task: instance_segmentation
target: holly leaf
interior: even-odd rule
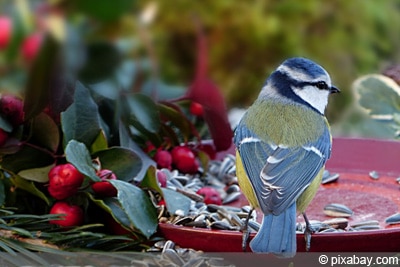
[[[70,105],[66,111],[61,113],[61,123],[65,141],[67,142],[73,139],[83,143],[89,148],[97,138],[100,131],[101,131],[100,116],[98,112],[98,107],[91,96],[88,89],[78,82],[76,84],[74,96],[74,102]]]
[[[142,167],[142,162],[140,157],[132,150],[120,147],[113,147],[108,149],[99,151],[92,155],[93,158],[99,158],[102,168],[111,170],[116,175],[119,180],[131,181],[137,176],[140,171]]]
[[[94,166],[93,166],[91,157],[89,152],[86,146],[82,143],[75,140],[71,140],[67,145],[65,151],[67,161],[73,165],[77,168],[79,172],[90,178],[91,180],[96,181],[102,181],[96,174]]]
[[[117,197],[120,204],[122,208],[127,215],[131,224],[137,229],[145,236],[148,238],[155,233],[157,228],[158,222],[156,209],[144,191],[132,184],[119,180],[108,180],[118,191]]]
[[[400,87],[396,82],[387,76],[373,74],[364,76],[356,80],[353,85],[353,89],[356,93],[357,98],[359,103],[372,118],[379,120],[394,120],[394,115],[400,113]]]

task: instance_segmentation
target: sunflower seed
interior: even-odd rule
[[[336,203],[333,203],[326,205],[323,210],[326,215],[333,217],[349,217],[353,215],[353,211],[345,205]]]
[[[345,218],[333,218],[335,219],[326,220],[321,223],[326,224],[333,228],[338,229],[345,229],[348,225],[348,220]]]
[[[372,171],[370,172],[369,173],[369,177],[375,180],[379,179],[379,175],[377,171]]]
[[[399,224],[400,222],[400,213],[396,213],[390,216],[385,219],[385,223],[390,224]]]
[[[365,221],[355,222],[351,224],[350,223],[350,227],[355,228],[366,226],[374,226],[378,225],[379,227],[379,221],[375,220],[367,220]]]
[[[323,177],[322,180],[322,184],[326,184],[330,183],[335,182],[338,180],[340,175],[337,173],[331,174],[327,171],[324,171]]]

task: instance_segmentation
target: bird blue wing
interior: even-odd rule
[[[264,141],[252,132],[246,126],[242,125],[235,130],[235,143],[238,149],[247,175],[252,185],[261,209],[264,214],[279,214],[290,206],[311,183],[330,156],[331,144],[331,139],[328,127],[317,140],[298,147],[289,147]]]

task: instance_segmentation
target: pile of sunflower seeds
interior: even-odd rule
[[[163,170],[167,175],[167,188],[180,192],[192,199],[192,204],[188,215],[179,214],[164,216],[161,211],[160,222],[164,222],[183,226],[236,231],[244,230],[246,218],[249,217],[248,224],[248,230],[251,232],[257,232],[261,226],[257,221],[256,212],[252,212],[250,206],[238,207],[229,206],[229,204],[237,200],[241,194],[236,175],[235,157],[229,154],[221,161],[210,161],[208,170],[201,175],[184,175],[175,170],[173,171]],[[315,232],[325,233],[330,232],[359,231],[380,229],[379,221],[373,220],[368,220],[359,222],[349,223],[348,217],[353,216],[353,211],[349,208],[342,204],[337,203],[333,203],[325,206],[323,213],[333,218],[323,221],[310,220],[311,226]],[[216,189],[220,194],[223,201],[222,206],[209,204],[207,206],[203,201],[203,197],[195,193],[201,188],[206,186],[210,186]],[[338,181],[339,174],[330,172],[325,169],[322,180],[322,184],[332,183]],[[385,223],[390,224],[400,223],[400,212],[387,218]],[[302,234],[306,227],[304,223],[297,223],[297,231]]]
[[[219,267],[227,267],[234,266],[222,258],[220,257],[211,257],[205,254],[201,251],[197,251],[192,249],[182,248],[176,245],[173,241],[168,240],[166,241],[160,241],[155,243],[153,247],[148,250],[148,252],[153,252],[157,253],[155,257],[150,257],[143,259],[139,260],[135,260],[131,262],[134,266],[144,267],[153,266],[195,266],[202,267],[200,266]]]

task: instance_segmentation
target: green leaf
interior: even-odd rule
[[[30,70],[26,86],[24,106],[25,118],[27,120],[34,117],[42,111],[47,105],[53,86],[52,82],[55,76],[60,74],[55,71],[55,63],[58,58],[58,54],[60,49],[60,45],[52,35],[47,34],[44,39],[40,50]]]
[[[162,195],[163,193],[159,185],[156,175],[157,168],[153,166],[150,166],[148,169],[146,174],[144,178],[141,182],[140,185],[142,188],[146,188],[151,189],[161,194]]]
[[[98,111],[98,107],[92,98],[90,94],[88,89],[83,86],[80,82],[77,81],[74,96],[74,102],[68,108],[66,111],[61,113],[61,120],[62,128],[64,135],[65,143],[73,139],[83,143],[89,148],[98,136],[101,130],[100,121],[100,117]]]
[[[54,158],[51,154],[47,153],[43,150],[28,146],[24,145],[20,150],[13,154],[7,155],[2,158],[1,164],[1,168],[7,170],[11,172],[16,173],[20,172],[21,170],[28,169],[44,167],[54,163]]]
[[[51,165],[39,168],[28,169],[20,171],[18,174],[20,176],[27,180],[34,181],[42,183],[44,183],[48,181],[48,173],[55,165],[56,164],[51,164]]]
[[[171,121],[172,124],[178,128],[180,132],[183,136],[185,142],[189,140],[191,137],[195,129],[194,126],[180,109],[177,105],[171,103],[165,102],[158,104],[158,106],[161,117],[164,119]]]
[[[142,167],[142,162],[140,157],[134,152],[132,150],[120,147],[113,147],[108,149],[96,152],[92,156],[95,158],[99,158],[101,163],[102,168],[112,170],[119,180],[132,181],[137,175],[140,171]]]
[[[135,95],[130,95],[127,99],[128,106],[130,111],[130,117],[131,115],[130,121],[132,125],[140,131],[144,130],[154,134],[158,132],[160,128],[161,124],[158,109],[156,103],[149,97],[145,95],[141,94],[133,94]]]
[[[96,199],[92,194],[88,194],[90,199],[97,205],[104,210],[110,214],[121,226],[130,231],[136,231],[136,230],[131,223],[128,216],[124,211],[121,206],[117,198],[113,198],[109,197],[110,198]]]
[[[131,150],[139,156],[142,161],[142,167],[140,171],[136,176],[135,181],[141,181],[146,174],[147,171],[150,166],[156,166],[156,162],[149,157],[130,137],[126,129],[122,123],[120,123],[119,126],[119,133],[120,145],[125,148],[127,148]]]
[[[144,191],[137,187],[129,183],[119,180],[110,180],[109,182],[119,191],[117,196],[122,208],[128,216],[130,221],[134,226],[137,229],[145,236],[148,238],[155,233],[157,228],[158,222],[156,209]]]
[[[30,181],[27,180],[18,175],[14,175],[11,177],[11,181],[16,187],[26,191],[40,198],[45,201],[47,205],[50,205],[50,202],[46,195],[35,186],[34,182]]]
[[[187,197],[182,194],[170,189],[164,188],[162,188],[163,196],[166,203],[167,208],[170,214],[176,214],[178,210],[178,213],[183,213],[183,215],[187,215],[190,209],[191,202],[190,198]]]
[[[108,147],[107,139],[105,134],[104,131],[100,131],[99,135],[97,137],[90,147],[90,151],[93,153],[102,150],[107,149]]]
[[[382,120],[393,120],[393,115],[400,112],[400,88],[395,81],[385,76],[381,75],[371,74],[373,75],[367,75],[356,80],[353,85],[353,89],[356,93],[358,98],[359,104],[370,114],[372,118]]]
[[[92,161],[90,154],[86,146],[82,143],[75,140],[71,140],[67,145],[65,150],[67,161],[74,165],[78,170],[80,172],[88,177],[94,181],[102,181],[96,174]]]
[[[32,128],[32,139],[37,143],[53,152],[57,151],[60,141],[60,134],[59,129],[55,122],[45,113],[41,113],[33,119]]]
[[[94,0],[87,0],[83,1],[77,0],[71,0],[72,3],[76,8],[79,12],[83,12],[87,15],[91,16],[101,21],[108,22],[116,20],[121,16],[126,13],[132,10],[132,7],[134,7],[135,1],[129,0],[100,1]]]
[[[115,45],[110,42],[101,41],[89,44],[87,48],[87,61],[85,65],[81,71],[80,76],[81,80],[87,83],[91,83],[91,84],[103,81],[112,76],[115,72],[121,61],[121,56]]]
[[[0,207],[2,207],[4,205],[6,197],[6,193],[3,179],[0,179]]]

